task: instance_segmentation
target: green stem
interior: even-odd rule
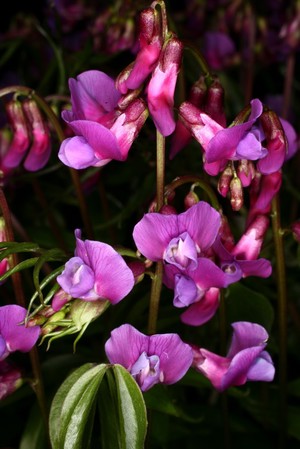
[[[197,187],[201,188],[208,196],[211,203],[214,208],[219,211],[221,208],[216,195],[215,195],[214,191],[209,184],[200,177],[193,175],[185,175],[176,178],[169,184],[165,187],[165,197],[167,198],[170,194],[172,192],[177,188],[183,185],[188,183],[193,184],[192,187],[193,189]]]
[[[280,222],[280,210],[279,195],[277,194],[272,202],[272,218],[273,236],[275,248],[276,262],[276,272],[278,299],[278,311],[279,343],[279,427],[279,447],[283,449],[285,448],[286,438],[286,428],[287,404],[286,400],[287,396],[287,302],[286,281],[285,262],[283,242],[283,234]]]
[[[194,55],[200,66],[206,78],[206,79],[208,86],[213,82],[213,77],[210,70],[209,66],[206,60],[202,54],[200,53],[198,48],[189,41],[183,39],[182,41],[186,50],[189,50]]]
[[[156,268],[151,287],[150,304],[149,316],[148,323],[148,332],[150,335],[155,333],[156,331],[157,322],[159,306],[161,291],[162,287],[163,269],[163,263],[164,262],[160,261],[156,263]]]
[[[164,262],[160,261],[156,263],[155,273],[152,281],[150,299],[149,317],[148,324],[148,333],[151,334],[155,333],[156,329],[162,284],[163,272],[163,263]],[[159,211],[164,204],[164,193],[165,171],[165,139],[159,131],[157,131],[157,142],[156,165],[156,210]]]
[[[156,171],[157,175],[156,180],[156,200],[157,204],[156,209],[158,212],[164,204],[164,193],[165,171],[165,139],[159,131],[157,131],[157,137],[156,144],[157,142],[156,167]]]
[[[220,337],[221,342],[220,347],[220,351],[223,356],[225,356],[227,345],[227,330],[226,328],[227,324],[225,304],[225,299],[224,290],[221,290],[220,297],[219,319]],[[227,392],[223,392],[221,395],[222,413],[223,420],[224,442],[224,449],[228,449],[231,447],[230,428],[229,410],[228,403],[228,399]]]

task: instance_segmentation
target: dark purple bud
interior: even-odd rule
[[[216,77],[207,90],[207,95],[204,110],[209,116],[222,126],[226,128],[226,118],[224,106],[224,90],[219,80]]]

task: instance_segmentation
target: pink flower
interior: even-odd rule
[[[166,215],[158,213],[147,213],[135,226],[133,232],[133,238],[138,249],[144,256],[153,261],[164,260],[164,262],[177,266],[180,270],[184,270],[189,267],[196,268],[198,263],[198,256],[205,254],[215,241],[221,224],[221,218],[219,213],[207,203],[202,201],[196,204],[183,213],[179,214],[170,214]]]
[[[114,304],[118,303],[130,292],[134,285],[134,277],[132,272],[122,257],[109,245],[105,243],[89,240],[84,241],[80,239],[81,235],[79,228],[75,231],[76,243],[75,256],[70,259],[65,265],[64,271],[57,277],[57,281],[63,290],[74,298],[79,298],[86,301],[96,301],[100,299],[107,300]]]
[[[37,341],[40,334],[40,326],[26,327],[23,323],[27,314],[27,310],[21,306],[15,305],[8,305],[0,307],[0,361],[4,360],[10,353],[17,351],[26,352],[30,351]]]
[[[110,363],[123,365],[130,372],[140,387],[142,391],[146,391],[158,383],[168,384],[173,384],[180,380],[186,373],[190,367],[193,359],[192,350],[190,346],[182,341],[177,334],[157,334],[149,336],[143,334],[127,323],[111,331],[111,336],[105,345],[105,351]]]
[[[148,114],[144,101],[138,98],[127,104],[124,110],[117,108],[120,94],[115,88],[113,80],[102,72],[91,70],[81,74],[76,79],[70,79],[69,84],[71,92],[72,111],[65,110],[62,114],[63,119],[67,122],[76,136],[65,139],[62,143],[59,152],[59,158],[66,165],[76,169],[82,169],[93,166],[102,166],[113,160],[124,161],[132,144],[146,119]]]
[[[220,356],[202,348],[198,348],[194,347],[194,358],[193,367],[209,379],[213,386],[219,391],[223,391],[232,386],[244,385],[248,381],[265,381],[269,382],[273,380],[275,372],[274,366],[271,357],[265,350],[268,338],[268,334],[264,328],[259,324],[246,322],[237,322],[232,324],[233,330],[233,335],[230,347],[226,357]]]

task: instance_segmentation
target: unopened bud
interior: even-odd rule
[[[230,200],[231,206],[234,211],[239,211],[243,205],[243,190],[242,185],[240,179],[236,176],[234,176],[230,183]]]
[[[300,243],[300,221],[295,221],[291,226],[291,230],[293,234],[294,239],[299,243]]]
[[[206,96],[207,90],[207,86],[205,82],[205,80],[203,76],[201,76],[192,86],[189,93],[188,100],[189,102],[199,108],[201,108],[202,107]]]
[[[177,214],[177,213],[176,209],[172,206],[168,204],[163,205],[160,209],[159,212],[160,213],[164,215],[170,215]]]
[[[135,284],[136,284],[142,281],[144,277],[145,270],[146,268],[144,263],[138,260],[134,260],[127,263],[128,267],[131,269],[134,276]]]
[[[6,104],[6,112],[13,131],[13,137],[6,154],[3,158],[3,164],[4,168],[12,168],[17,167],[20,163],[29,147],[30,143],[30,137],[27,120],[21,102],[12,100]]]
[[[233,177],[233,170],[231,165],[228,165],[222,173],[218,181],[218,190],[220,194],[225,198],[230,188],[232,179]]]
[[[287,140],[281,122],[278,116],[274,111],[270,110],[263,112],[260,118],[260,122],[262,126],[265,135],[266,143],[266,147],[268,151],[267,156],[257,162],[257,167],[262,174],[270,174],[280,170],[284,162],[285,158],[287,154],[287,147],[288,149]]]
[[[29,171],[36,171],[44,167],[48,161],[50,156],[51,149],[49,128],[45,120],[44,120],[35,100],[28,99],[23,102],[23,106],[29,125],[31,128],[32,137],[32,141],[29,152],[24,162],[24,167]]]
[[[73,299],[72,296],[67,293],[62,289],[60,288],[55,294],[53,297],[51,305],[53,310],[56,312],[57,312],[63,308],[63,306],[71,300]]]
[[[187,195],[185,196],[184,201],[184,205],[186,210],[193,206],[199,202],[199,198],[197,194],[191,189]]]
[[[226,128],[226,118],[224,104],[224,90],[219,80],[216,77],[207,90],[207,94],[204,111],[214,120],[222,126]]]
[[[255,167],[252,161],[246,160],[247,159],[243,159],[239,161],[237,168],[237,174],[242,183],[243,187],[248,187],[251,183],[255,175]]]
[[[184,48],[183,43],[175,36],[173,36],[167,40],[161,52],[159,64],[162,71],[165,72],[171,64],[175,65],[177,69],[177,73],[179,72],[182,60],[183,48]]]

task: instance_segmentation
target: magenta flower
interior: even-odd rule
[[[266,346],[268,338],[268,332],[260,325],[255,323],[245,322],[237,322],[232,324],[233,330],[232,342],[226,357],[220,356],[202,348],[194,348],[194,356],[193,367],[207,377],[215,388],[219,391],[223,391],[232,386],[244,385],[247,381],[265,381],[269,382],[273,380],[275,372],[274,366],[270,355],[264,350]]]
[[[95,301],[100,299],[109,300],[113,305],[122,300],[132,289],[134,285],[134,277],[132,272],[122,257],[109,245],[105,243],[89,240],[81,240],[81,233],[78,228],[75,232],[76,242],[75,257],[73,257],[66,263],[64,271],[57,278],[57,282],[65,292],[73,297],[88,301]]]
[[[213,246],[214,251],[218,259],[218,264],[225,274],[226,275],[228,284],[229,284],[239,281],[242,277],[255,276],[265,278],[270,276],[272,272],[272,266],[269,260],[263,258],[257,259],[253,257],[253,253],[256,253],[256,248],[261,246],[261,242],[255,241],[256,237],[255,232],[251,233],[249,230],[248,234],[243,236],[234,249],[229,252],[222,243],[220,239],[217,238]]]
[[[169,288],[174,289],[174,298],[173,302],[174,306],[180,308],[187,307],[196,302],[200,301],[204,296],[207,290],[213,287],[220,288],[228,286],[229,281],[224,272],[211,260],[205,257],[199,257],[197,261],[197,268],[189,267],[183,271],[173,264],[166,264],[164,272],[164,284]]]
[[[23,323],[27,314],[27,310],[21,306],[15,305],[8,305],[0,307],[0,361],[4,360],[10,353],[17,351],[26,352],[30,351],[37,341],[40,334],[40,326],[26,327]]]
[[[192,304],[181,314],[180,318],[182,322],[188,325],[193,326],[199,326],[204,324],[210,320],[215,314],[219,307],[220,303],[220,289],[212,287],[208,289],[200,300]]]
[[[170,384],[177,383],[186,373],[192,364],[193,358],[192,348],[187,344],[183,342],[177,334],[159,334],[148,336],[141,333],[132,326],[128,324],[124,324],[111,332],[111,336],[105,345],[105,351],[110,363],[123,365],[132,375],[140,387],[142,391],[146,391],[157,383]]]
[[[193,206],[183,213],[177,214],[164,215],[159,213],[147,213],[135,226],[133,232],[133,237],[138,250],[147,258],[153,261],[164,260],[165,263],[173,264],[181,270],[185,270],[189,267],[196,268],[198,264],[198,256],[205,254],[207,250],[211,247],[217,237],[221,222],[220,214],[206,202],[201,201]]]
[[[70,79],[69,84],[71,92],[72,110],[66,110],[62,112],[62,116],[76,135],[66,139],[62,142],[59,152],[59,158],[66,165],[76,169],[82,169],[92,166],[102,166],[113,160],[124,161],[133,142],[148,116],[146,106],[143,100],[137,99],[126,105],[123,110],[117,109],[120,93],[115,89],[114,81],[104,73],[94,70],[81,73],[76,79]]]

